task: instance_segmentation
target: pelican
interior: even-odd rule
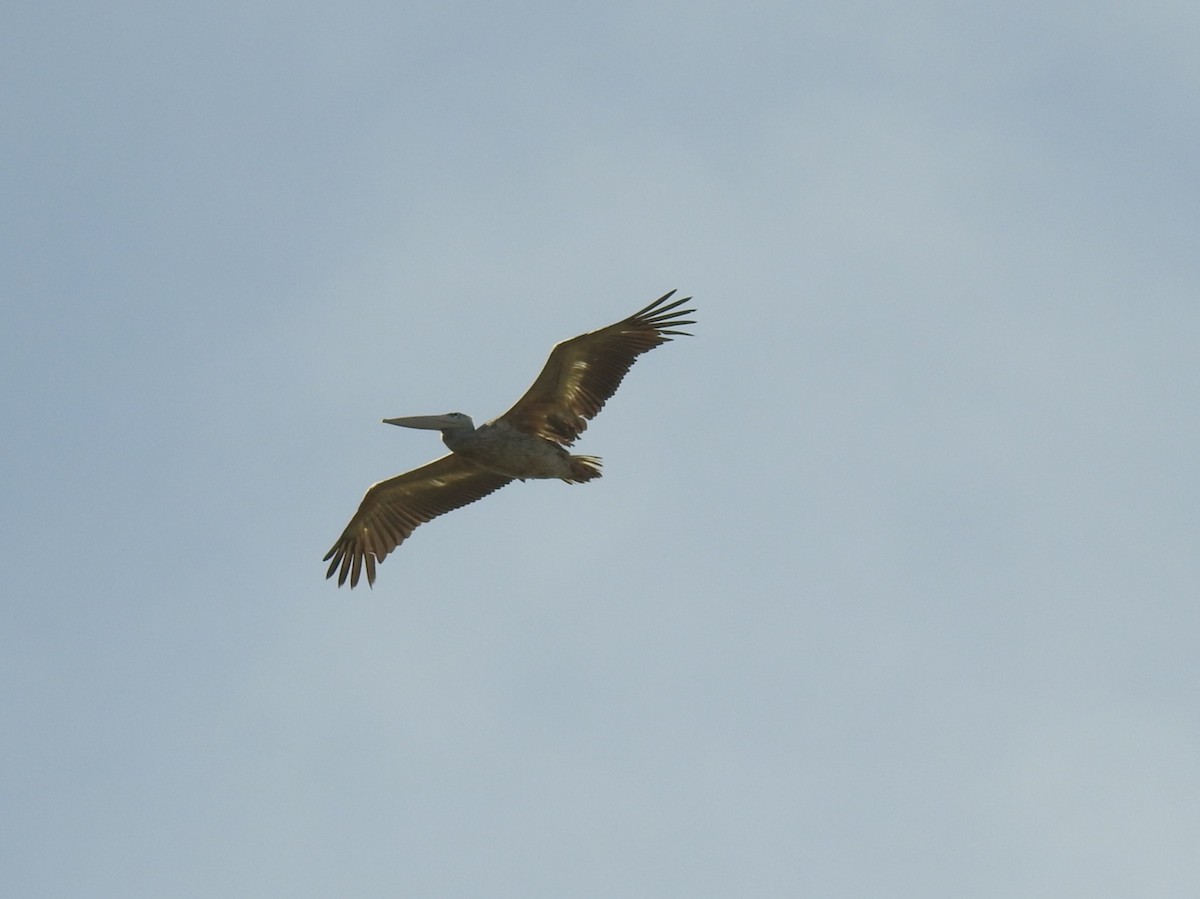
[[[368,584],[373,586],[377,566],[424,522],[485,497],[515,480],[558,478],[572,485],[601,477],[599,457],[569,454],[567,450],[615,392],[637,357],[679,336],[692,336],[675,328],[696,323],[682,318],[696,310],[676,308],[692,298],[665,302],[676,292],[672,290],[630,317],[604,328],[556,344],[538,378],[514,406],[499,417],[476,428],[471,418],[461,412],[383,419],[384,423],[410,428],[438,430],[450,453],[417,469],[374,484],[367,491],[351,521],[322,561],[330,561],[326,578],[337,572],[339,588],[348,578],[353,589],[365,568]]]

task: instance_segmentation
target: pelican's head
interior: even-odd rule
[[[441,415],[418,416],[384,419],[384,423],[411,428],[428,429],[443,431],[454,430],[474,430],[473,420],[466,414],[459,412],[453,412]]]

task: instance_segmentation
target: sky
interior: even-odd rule
[[[1186,3],[704,2],[12,4],[0,28],[1,541],[0,867],[11,895],[47,897],[725,897],[1193,897],[1200,894],[1199,425],[1200,234],[1200,7]],[[381,566],[374,589],[338,590],[320,562],[370,484],[441,455],[438,435],[381,426],[382,417],[462,411],[481,421],[503,412],[533,380],[553,343],[618,320],[676,287],[698,309],[692,333],[642,358],[576,448],[606,461],[602,481],[521,483],[423,527]]]

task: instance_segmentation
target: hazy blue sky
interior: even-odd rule
[[[219,897],[1194,897],[1200,894],[1200,478],[1197,473],[1200,312],[1200,8],[1193,3],[466,3],[11,4],[0,17],[2,485],[0,871],[13,897]],[[320,562],[370,483],[440,455],[438,435],[384,427],[381,417],[461,410],[481,421],[503,411],[530,384],[554,342],[622,318],[672,287],[697,298],[696,333],[644,358],[577,448],[606,460],[601,482],[520,484],[423,528],[381,567],[375,590],[336,590]]]

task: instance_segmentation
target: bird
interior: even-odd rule
[[[575,442],[616,391],[638,357],[678,336],[693,336],[677,329],[697,322],[683,318],[696,310],[677,308],[693,298],[687,297],[667,302],[676,293],[674,289],[632,315],[616,323],[555,344],[538,378],[510,410],[477,428],[470,416],[460,412],[383,419],[383,423],[409,428],[439,430],[449,453],[423,466],[375,484],[368,489],[349,524],[322,560],[329,562],[326,579],[337,573],[337,586],[357,586],[365,569],[368,586],[374,586],[377,566],[422,524],[487,496],[516,480],[558,478],[569,484],[585,483],[601,476],[601,460],[596,456],[570,454],[566,448]]]

